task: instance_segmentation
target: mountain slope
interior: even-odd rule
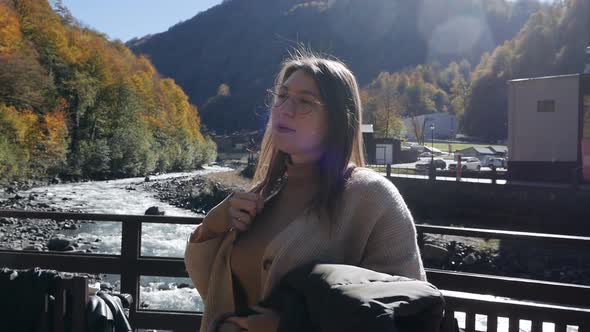
[[[570,0],[533,14],[518,35],[497,48],[489,55],[484,56],[474,72],[471,86],[472,90],[463,123],[466,133],[494,140],[507,138],[508,107],[506,82],[510,79],[580,73],[584,68],[585,47],[590,45],[590,0]]]
[[[281,61],[293,47],[301,44],[314,50],[331,54],[345,61],[356,74],[361,84],[368,83],[383,71],[391,72],[429,62],[445,63],[465,58],[476,64],[483,52],[492,50],[504,41],[513,37],[520,29],[530,14],[542,7],[537,1],[530,0],[513,3],[503,0],[426,0],[417,1],[385,0],[358,1],[348,0],[312,1],[290,0],[231,0],[214,7],[159,34],[133,40],[128,43],[134,52],[148,55],[158,70],[176,80],[187,92],[192,102],[200,106],[203,122],[210,128],[220,131],[230,131],[246,128],[260,128],[264,122],[264,90],[272,84],[273,75],[277,72]],[[220,84],[229,85],[231,93],[227,95],[216,95]]]
[[[147,58],[135,55],[120,42],[111,42],[103,35],[80,26],[67,10],[58,3],[56,10],[45,0],[0,0],[0,181],[7,180],[60,176],[103,178],[144,175],[154,171],[165,171],[195,168],[214,155],[214,145],[201,134],[199,113],[189,102],[187,95],[173,80],[161,77]]]

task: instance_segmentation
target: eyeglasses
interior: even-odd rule
[[[301,115],[309,114],[310,113],[322,106],[324,106],[324,104],[311,95],[305,94],[289,93],[285,87],[282,86],[277,89],[267,89],[267,90],[272,108],[276,108],[281,107],[289,98],[293,104],[294,108],[296,114]]]

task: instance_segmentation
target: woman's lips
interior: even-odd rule
[[[295,131],[295,130],[285,126],[279,125],[276,127],[276,131],[280,133],[294,133]]]

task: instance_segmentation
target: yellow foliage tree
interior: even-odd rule
[[[7,54],[11,53],[15,51],[19,48],[22,41],[22,35],[20,29],[20,23],[18,18],[15,12],[4,3],[0,1],[0,54]]]
[[[204,138],[200,131],[201,121],[196,107],[190,104],[188,96],[172,79],[161,78],[147,56],[133,54],[121,41],[111,41],[105,35],[81,26],[62,4],[55,11],[47,0],[0,0],[0,152],[7,156],[0,165],[0,180],[10,177],[43,176],[61,172],[74,177],[81,176],[105,177],[144,174],[154,171],[166,171],[192,168],[213,156],[214,144]]]
[[[65,160],[67,149],[68,130],[67,125],[67,116],[64,110],[66,106],[65,100],[61,99],[57,107],[50,112],[43,115],[42,130],[45,136],[43,142],[46,157],[56,163]]]

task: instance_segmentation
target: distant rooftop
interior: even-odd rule
[[[484,147],[473,147],[478,153],[483,154],[494,154],[494,150],[493,152],[490,148]]]
[[[487,147],[469,147],[464,149],[459,150],[459,152],[464,151],[466,151],[472,149],[476,151],[477,153],[482,154],[492,155],[496,153],[494,151]]]
[[[494,152],[499,153],[506,153],[508,152],[508,148],[505,146],[488,146],[488,148]]]

